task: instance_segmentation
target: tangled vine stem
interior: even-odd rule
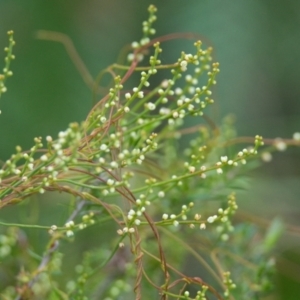
[[[295,133],[292,139],[263,139],[258,135],[253,138],[236,137],[232,120],[228,117],[218,126],[209,116],[208,108],[215,102],[212,96],[220,64],[213,62],[212,48],[203,49],[201,40],[194,43],[194,53],[181,52],[177,61],[162,63],[161,58],[161,43],[176,39],[196,39],[198,35],[188,33],[167,35],[159,38],[149,39],[155,32],[153,24],[156,19],[156,7],[149,6],[149,19],[143,23],[143,38],[138,42],[133,42],[128,55],[128,62],[114,64],[99,74],[96,80],[92,78],[69,38],[61,33],[38,31],[38,38],[62,42],[86,84],[98,94],[107,90],[99,86],[104,73],[112,74],[113,82],[106,95],[94,105],[84,122],[70,124],[67,130],[59,132],[57,139],[36,137],[32,148],[25,152],[17,145],[16,152],[2,166],[0,173],[0,208],[21,202],[32,195],[55,191],[71,195],[76,204],[65,224],[48,226],[50,241],[37,267],[20,273],[13,285],[17,287],[14,291],[6,290],[4,294],[14,293],[10,299],[21,299],[34,293],[51,293],[41,275],[46,273],[56,293],[64,299],[84,299],[93,295],[105,294],[107,300],[128,293],[128,299],[132,299],[133,290],[137,300],[160,295],[162,299],[206,300],[211,294],[217,299],[241,299],[241,295],[249,294],[250,298],[267,292],[271,278],[272,261],[268,259],[272,246],[253,247],[253,251],[244,258],[244,237],[237,233],[232,219],[238,209],[235,194],[228,191],[230,185],[238,185],[239,176],[253,160],[258,160],[258,150],[266,144],[262,158],[269,161],[272,151],[284,151],[286,146],[300,146],[300,133]],[[95,253],[88,251],[89,259],[81,263],[79,277],[62,285],[58,282],[51,270],[53,263],[58,257],[59,242],[74,238],[76,233],[94,225],[101,226],[109,220],[117,227],[110,232],[110,244],[101,244]],[[131,248],[133,267],[125,256],[118,276],[123,276],[121,284],[112,279],[105,291],[99,281],[106,279],[105,273],[119,248]],[[12,74],[9,70],[14,42],[10,31],[4,75],[0,75],[0,94],[6,90],[5,81]],[[182,271],[179,262],[186,256],[192,256],[200,270],[195,277]],[[130,79],[133,73],[140,73],[140,81],[132,88]],[[31,225],[1,222],[2,225],[24,229]],[[188,134],[191,140],[184,151],[178,146],[185,143],[180,139]],[[197,126],[189,127],[184,124],[191,118],[197,119]],[[210,207],[211,200],[219,201],[220,205],[216,210]],[[257,236],[247,236],[247,244],[257,242]],[[236,148],[245,143],[254,145],[241,149]],[[126,290],[126,281],[131,282],[132,289]],[[235,268],[235,264],[241,262],[244,269]],[[32,225],[31,228],[46,229],[42,226]],[[190,288],[196,291],[194,296],[190,296]],[[231,253],[231,245],[235,245],[235,253]],[[281,231],[277,223],[276,235]],[[254,285],[244,285],[252,281]],[[159,85],[152,86],[159,80]],[[18,241],[15,236],[11,241]]]

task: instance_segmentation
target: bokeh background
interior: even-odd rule
[[[16,43],[15,51],[16,59],[12,64],[14,75],[7,83],[8,91],[1,99],[0,136],[0,159],[5,160],[13,153],[16,145],[21,145],[25,149],[31,147],[35,136],[57,135],[58,131],[65,129],[70,122],[83,120],[92,106],[92,93],[84,82],[61,44],[35,39],[36,30],[51,30],[66,34],[71,38],[92,76],[96,77],[101,70],[115,61],[121,48],[141,36],[141,23],[147,16],[147,6],[152,3],[158,7],[158,19],[156,26],[158,35],[176,32],[195,32],[201,35],[206,45],[213,46],[215,60],[219,61],[221,71],[215,93],[218,111],[214,121],[219,122],[223,116],[232,113],[236,116],[238,132],[240,136],[254,136],[291,138],[294,132],[300,131],[300,1],[290,0],[281,1],[277,0],[246,1],[230,0],[217,1],[201,0],[165,0],[161,1],[115,0],[67,0],[63,1],[55,0],[18,0],[12,1],[0,0],[0,50],[7,45],[7,30],[14,30]],[[251,183],[249,191],[241,193],[240,204],[242,210],[269,221],[277,215],[290,225],[280,243],[278,251],[280,255],[278,262],[279,274],[277,280],[277,299],[300,300],[300,229],[296,226],[300,226],[300,149],[296,148],[275,155],[273,161],[251,174]],[[170,56],[180,52],[181,43],[177,43],[174,47],[168,47]],[[165,51],[163,58],[168,56]]]

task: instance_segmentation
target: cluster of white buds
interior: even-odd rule
[[[7,33],[9,37],[9,46],[4,48],[4,51],[7,53],[5,59],[5,66],[3,69],[3,74],[0,74],[0,96],[1,98],[1,94],[6,92],[7,90],[7,86],[6,88],[5,82],[7,78],[13,75],[12,71],[10,69],[10,63],[15,57],[12,53],[13,46],[15,45],[15,42],[13,38],[13,31],[8,31]],[[1,110],[0,112],[1,114]]]

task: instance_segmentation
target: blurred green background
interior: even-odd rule
[[[12,1],[0,0],[0,50],[7,45],[7,30],[14,30],[16,43],[15,51],[16,59],[12,64],[13,77],[7,82],[8,92],[1,97],[0,138],[0,159],[5,160],[13,153],[16,145],[20,145],[25,149],[31,147],[35,136],[57,135],[58,131],[65,129],[70,122],[83,120],[92,105],[92,94],[83,81],[61,44],[35,39],[34,35],[36,31],[41,29],[61,32],[68,35],[73,41],[79,54],[94,77],[105,67],[114,62],[121,48],[126,44],[141,37],[141,23],[147,16],[147,6],[152,3],[158,7],[158,19],[156,26],[158,35],[176,32],[195,32],[201,35],[206,45],[213,46],[215,60],[219,61],[221,72],[219,76],[214,98],[217,103],[218,113],[215,117],[216,122],[229,113],[236,115],[238,132],[241,136],[253,136],[257,134],[271,138],[278,137],[291,138],[293,133],[300,130],[300,1],[290,0],[282,1],[276,0],[250,1],[226,0],[220,1],[198,0],[165,0],[161,1],[115,0],[72,0],[58,1],[18,0]],[[268,220],[276,216],[295,226],[300,226],[300,150],[295,148],[284,153],[276,154],[273,161],[251,174],[253,187],[239,196],[242,209]],[[277,283],[278,299],[300,299],[300,230],[296,227],[286,233],[281,242],[279,250],[281,254],[278,265],[280,270]],[[169,49],[171,55],[180,53],[184,40]],[[165,50],[161,59],[169,59]]]

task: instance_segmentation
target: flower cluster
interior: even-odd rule
[[[156,13],[157,9],[154,5],[150,5],[148,9],[149,15],[149,16],[148,20],[144,21],[142,25],[143,36],[138,43],[137,41],[133,42],[132,43],[132,47],[133,49],[137,49],[142,48],[150,42],[150,36],[154,35],[156,32],[155,28],[153,28],[153,24],[157,19]],[[144,56],[142,52],[134,52],[136,53],[132,53],[128,54],[128,61],[132,61],[136,58],[139,62],[143,60]]]
[[[236,288],[236,284],[234,283],[233,282],[231,278],[230,277],[230,272],[224,272],[223,275],[223,282],[226,287],[226,289],[224,293],[225,300],[226,299],[230,299],[231,291],[235,289]]]
[[[160,236],[161,231],[173,234],[172,247],[180,248],[173,233],[187,235],[192,239],[208,239],[197,245],[182,247],[183,257],[189,251],[215,278],[223,288],[225,298],[229,299],[235,286],[228,272],[221,278],[198,253],[202,250],[211,253],[211,247],[216,246],[216,251],[224,247],[235,233],[232,217],[238,208],[234,193],[229,194],[227,204],[209,207],[210,203],[224,198],[224,194],[228,195],[230,184],[235,182],[241,168],[247,168],[247,162],[256,158],[259,149],[267,142],[271,146],[261,153],[265,161],[271,160],[271,150],[284,151],[288,145],[299,145],[300,133],[295,133],[292,141],[281,139],[263,141],[259,135],[245,141],[252,146],[237,149],[233,144],[238,143],[233,125],[226,119],[219,127],[206,114],[207,107],[214,103],[213,95],[220,64],[213,61],[212,47],[204,48],[200,40],[194,43],[194,50],[190,53],[181,52],[173,63],[165,62],[162,55],[164,38],[153,40],[149,39],[156,32],[152,25],[156,19],[156,7],[149,6],[149,19],[143,23],[143,35],[140,41],[132,44],[133,52],[128,55],[129,65],[114,64],[106,70],[115,77],[107,95],[96,104],[82,123],[71,123],[67,129],[58,133],[57,137],[35,138],[33,147],[25,152],[17,145],[16,153],[4,162],[0,171],[0,207],[18,202],[33,195],[55,191],[69,194],[76,205],[73,214],[60,225],[39,227],[48,230],[51,241],[48,245],[37,271],[32,271],[26,286],[38,281],[37,276],[55,260],[53,254],[57,249],[60,239],[73,240],[77,231],[88,229],[89,225],[98,224],[108,220],[116,224],[112,231],[94,259],[78,266],[79,277],[77,281],[68,280],[67,289],[70,294],[80,291],[82,299],[86,283],[91,276],[114,262],[112,258],[116,256],[117,263],[124,263],[125,257],[117,257],[118,251],[126,250],[129,245],[136,268],[134,274],[136,299],[141,299],[142,286],[146,280],[161,293],[175,298],[204,300],[209,292],[221,300],[220,292],[202,279],[189,278],[179,272],[169,272],[177,262],[165,255],[165,243]],[[14,58],[12,54],[13,38],[11,32],[4,75],[0,75],[0,94],[6,90],[4,83],[6,78],[11,75],[8,63]],[[106,294],[108,299],[116,297],[129,288],[123,281],[112,280]],[[0,234],[0,257],[8,256],[16,242]],[[197,295],[192,299],[186,288],[187,283],[197,285]],[[150,281],[147,270],[155,270],[155,277],[165,281],[158,284]],[[128,79],[135,71],[138,75],[135,85]],[[196,126],[187,128],[190,118],[194,118]],[[100,281],[106,277],[106,272],[102,272]],[[253,281],[249,276],[244,282]],[[218,236],[217,240],[213,238],[216,231]],[[176,294],[169,292],[178,288]],[[183,145],[189,145],[183,152]],[[214,240],[211,246],[207,240]],[[61,260],[56,260],[58,268]],[[28,276],[26,272],[19,277]],[[156,268],[157,260],[160,267]],[[139,64],[144,59],[143,65]],[[183,282],[184,286],[178,287]]]
[[[10,69],[10,64],[13,59],[15,59],[15,55],[12,53],[13,47],[15,44],[15,42],[13,38],[13,31],[8,31],[7,33],[9,37],[9,46],[4,48],[4,51],[7,53],[5,59],[5,66],[3,69],[3,74],[0,74],[0,96],[1,98],[1,94],[6,92],[7,90],[7,88],[5,84],[7,78],[13,75],[12,71]]]

